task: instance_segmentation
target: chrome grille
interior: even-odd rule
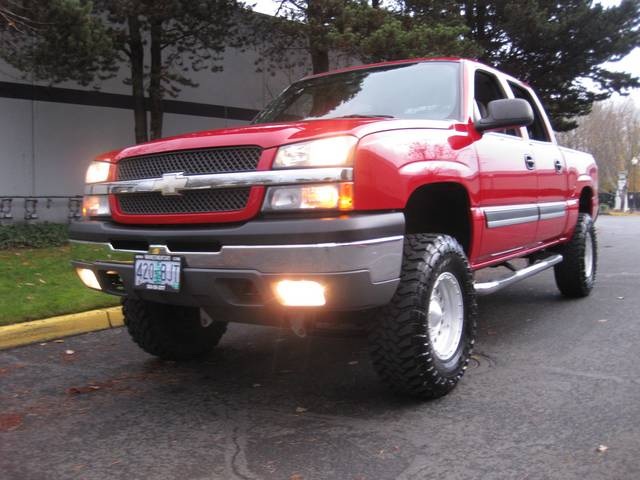
[[[250,194],[250,188],[241,188],[237,189],[211,190],[198,190],[184,191],[182,195],[164,196],[158,192],[127,194],[118,195],[119,206],[122,213],[131,215],[160,214],[208,213],[240,210],[245,208]]]
[[[125,158],[118,163],[116,180],[130,180],[161,177],[165,173],[173,173],[182,172],[187,175],[236,172],[256,170],[261,153],[261,148],[254,146],[242,146],[238,147],[230,147],[170,152],[137,157]]]

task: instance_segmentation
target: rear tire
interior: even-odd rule
[[[438,398],[446,394],[454,388],[466,370],[475,340],[477,307],[472,274],[465,253],[457,241],[450,236],[440,235],[413,234],[405,237],[404,256],[400,283],[394,297],[388,305],[380,309],[376,323],[370,336],[371,355],[374,367],[382,380],[395,391],[426,399]]]
[[[589,295],[595,282],[597,267],[597,240],[594,224],[590,216],[580,212],[574,233],[570,241],[556,250],[563,255],[563,261],[554,267],[555,279],[557,286],[563,295],[572,298],[585,297]]]
[[[197,308],[164,304],[142,300],[125,298],[123,304],[124,322],[131,337],[145,352],[166,360],[190,360],[202,357],[209,353],[219,342],[227,327],[227,322],[212,321]]]

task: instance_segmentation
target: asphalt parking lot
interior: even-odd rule
[[[550,271],[480,301],[479,338],[471,368],[456,390],[441,400],[423,403],[396,397],[380,386],[368,361],[366,343],[361,339],[299,338],[281,329],[232,325],[216,353],[201,364],[178,364],[156,360],[136,348],[123,328],[0,352],[0,479],[358,479],[640,479],[640,382],[636,370],[640,364],[640,216],[599,218],[600,264],[596,289],[587,300],[566,300],[559,296]]]

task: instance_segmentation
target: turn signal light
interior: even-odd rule
[[[85,196],[83,199],[82,209],[82,213],[84,217],[88,217],[109,216],[110,214],[109,200],[107,195],[92,195],[90,196]]]
[[[263,210],[268,211],[322,210],[340,210],[342,211],[353,210],[353,182],[277,187],[270,187],[267,192]]]

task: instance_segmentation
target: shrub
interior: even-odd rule
[[[4,250],[14,248],[41,248],[65,245],[68,241],[68,227],[66,224],[44,223],[37,223],[31,224],[22,223],[0,226],[0,250]]]

